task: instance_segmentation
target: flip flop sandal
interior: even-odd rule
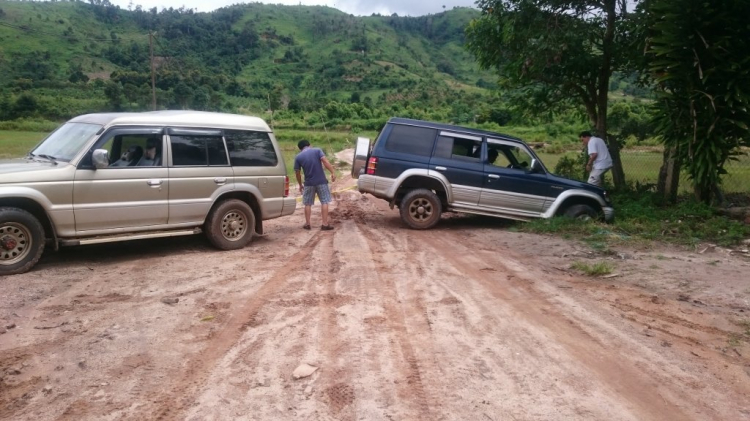
[[[332,230],[334,229],[333,226],[329,225],[323,225],[322,227],[321,225],[321,230],[327,231],[328,230]]]
[[[303,229],[310,230],[311,228],[312,227],[308,224],[304,224],[306,225],[303,225]]]

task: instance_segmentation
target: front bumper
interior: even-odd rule
[[[604,214],[604,218],[605,222],[610,223],[614,221],[615,214],[614,211],[615,210],[611,207],[603,207],[602,209]]]

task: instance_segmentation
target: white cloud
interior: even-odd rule
[[[377,13],[388,15],[396,13],[400,16],[419,16],[431,13],[438,13],[456,6],[475,7],[475,0],[274,0],[260,2],[265,3],[291,5],[326,5],[340,10],[346,13],[362,16]],[[109,0],[114,4],[126,9],[139,5],[146,10],[155,7],[159,10],[170,7],[177,9],[184,7],[188,9],[195,9],[200,12],[207,12],[218,8],[240,3],[251,3],[234,0],[216,0],[208,2],[204,0]]]

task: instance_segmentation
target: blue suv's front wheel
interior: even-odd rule
[[[433,191],[425,189],[416,189],[408,192],[401,201],[399,208],[401,218],[411,229],[428,229],[434,226],[439,221],[442,210],[441,202],[439,198]]]

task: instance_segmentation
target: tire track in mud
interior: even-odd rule
[[[357,409],[356,389],[351,386],[354,380],[350,369],[346,368],[347,362],[353,360],[353,365],[358,368],[362,362],[358,360],[359,352],[353,352],[352,345],[348,342],[346,337],[342,337],[337,320],[338,315],[335,301],[321,304],[321,316],[320,336],[322,340],[321,347],[327,362],[332,363],[332,369],[325,369],[321,375],[320,379],[321,385],[328,385],[319,394],[321,400],[325,402],[336,419],[356,419]],[[334,246],[335,238],[339,233],[335,232],[320,243],[317,252],[322,262],[329,262],[328,266],[324,264],[318,270],[325,297],[337,297],[337,290],[338,276],[343,264],[339,258],[339,253]]]
[[[418,357],[415,345],[411,339],[418,336],[429,335],[430,329],[429,324],[425,319],[425,311],[414,298],[399,296],[398,287],[391,274],[401,273],[392,268],[384,268],[385,276],[378,272],[372,273],[372,282],[380,286],[377,291],[382,294],[382,303],[385,313],[385,322],[401,353],[403,360],[400,368],[405,381],[399,383],[398,387],[400,396],[409,406],[413,406],[416,413],[405,418],[417,420],[432,420],[441,419],[439,401],[433,394],[436,388],[430,388],[425,385],[425,377],[428,372],[438,374],[441,370],[430,361],[423,360]],[[401,253],[405,251],[397,248],[390,250],[383,244],[393,244],[381,241],[382,237],[377,230],[361,224],[356,225],[366,240],[369,247],[371,256],[383,255],[389,253]],[[414,265],[407,260],[402,258],[399,264],[408,268]],[[420,343],[421,349],[429,346],[425,343]]]
[[[386,403],[394,401],[397,394],[392,388],[391,365],[396,364],[387,327],[387,319],[382,301],[388,295],[383,293],[383,284],[374,277],[381,263],[381,255],[372,252],[364,235],[355,221],[344,221],[340,230],[337,231],[336,242],[345,247],[337,247],[338,253],[336,260],[344,263],[337,273],[338,287],[357,299],[346,318],[357,322],[347,324],[348,329],[342,338],[351,343],[350,351],[346,357],[355,371],[353,382],[355,386],[354,393],[355,400],[351,406],[352,411],[335,414],[337,419],[363,419],[390,417],[399,410]],[[381,386],[375,389],[371,388],[373,382]],[[363,218],[350,218],[360,222]],[[320,421],[332,419],[323,417]]]
[[[467,276],[478,281],[495,297],[512,308],[527,321],[547,330],[556,343],[563,346],[573,356],[594,372],[603,384],[610,384],[620,397],[631,403],[642,419],[667,419],[682,420],[690,418],[676,404],[669,402],[654,390],[652,394],[644,390],[650,383],[638,368],[629,364],[624,360],[615,358],[605,346],[593,338],[562,312],[538,290],[527,281],[518,279],[524,267],[518,263],[504,258],[496,251],[489,252],[483,251],[477,252],[470,250],[450,233],[444,231],[442,236],[428,236],[423,232],[419,232],[424,244],[432,248],[436,255],[463,271]],[[504,267],[508,273],[516,273],[515,277],[510,275],[504,284],[513,287],[507,291],[480,269],[487,260]]]
[[[645,317],[649,317],[667,322],[677,326],[683,327],[692,330],[723,337],[729,337],[735,333],[711,326],[707,326],[691,322],[691,321],[659,311],[648,310],[631,304],[618,302],[610,302],[613,307],[625,312],[632,312]],[[668,332],[664,332],[690,341],[700,343],[695,339],[682,337],[678,335]]]
[[[212,370],[223,356],[234,346],[244,333],[246,326],[254,321],[260,311],[267,303],[268,299],[281,291],[292,274],[309,270],[309,266],[287,265],[277,271],[266,281],[264,285],[243,303],[229,319],[220,331],[215,333],[200,352],[184,364],[185,370],[172,382],[171,389],[167,392],[158,393],[150,400],[154,403],[133,413],[133,419],[154,419],[159,420],[182,419],[182,413],[190,407],[210,376]],[[290,257],[289,261],[306,261],[306,257],[317,247],[322,238],[322,234],[318,233],[300,247],[300,251]]]

